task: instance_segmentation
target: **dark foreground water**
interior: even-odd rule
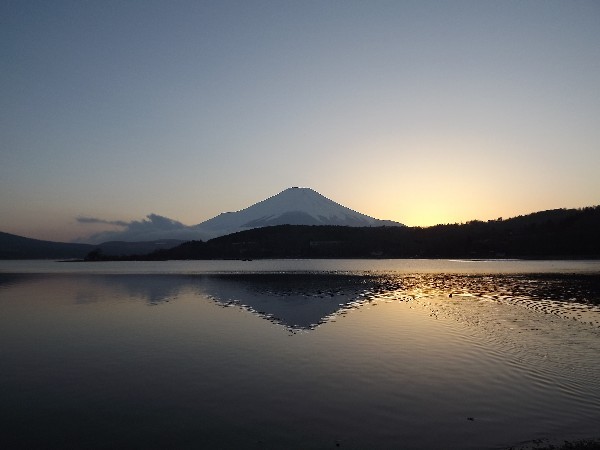
[[[558,440],[600,437],[600,262],[468,262],[272,261],[258,262],[84,264],[40,262],[3,262],[0,266],[0,448],[314,448],[501,449],[541,439]]]

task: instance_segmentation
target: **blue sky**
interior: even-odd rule
[[[512,216],[547,209],[600,204],[600,3],[593,1],[414,2],[394,1],[240,1],[65,1],[6,1],[0,5],[0,92],[0,230],[43,239],[69,240],[95,233],[112,225],[77,222],[78,216],[128,222],[155,213],[191,225],[210,218],[223,211],[238,210],[292,186],[305,186],[364,214],[419,226]]]

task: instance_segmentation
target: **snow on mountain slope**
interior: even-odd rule
[[[376,219],[345,207],[329,199],[309,188],[292,187],[240,211],[224,213],[195,226],[194,228],[216,237],[222,235],[253,228],[283,224],[306,225],[378,226],[403,226],[396,222]]]

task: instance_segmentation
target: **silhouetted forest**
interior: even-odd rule
[[[207,241],[190,241],[168,250],[159,250],[146,255],[137,255],[118,259],[149,260],[206,259],[311,258],[547,258],[600,258],[600,206],[577,209],[563,209],[540,212],[504,220],[500,218],[486,222],[474,220],[464,224],[452,224],[427,227],[358,227],[283,225],[254,229],[220,237]],[[99,251],[94,251],[85,259],[92,261],[118,258],[106,257]]]

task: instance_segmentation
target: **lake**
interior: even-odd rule
[[[525,448],[538,439],[550,442],[600,437],[600,261],[320,260],[265,260],[79,263],[46,261],[0,261],[0,448],[101,448],[368,449],[484,449]]]

